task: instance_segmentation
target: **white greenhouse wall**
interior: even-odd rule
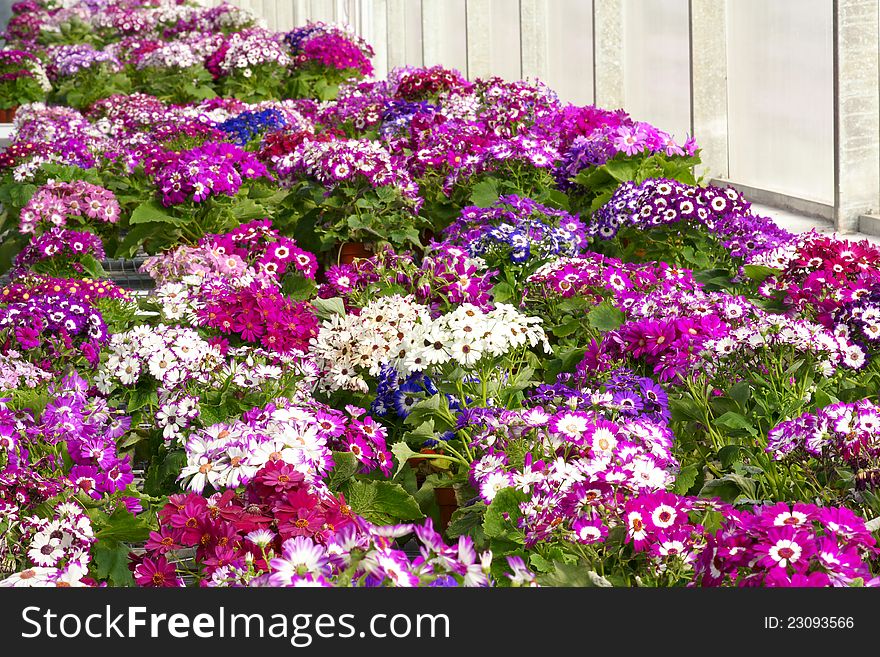
[[[731,179],[749,185],[829,204],[834,201],[834,149],[833,20],[832,3],[825,0],[737,0],[728,4],[729,162]]]
[[[635,117],[663,128],[682,140],[691,132],[691,96],[689,30],[689,0],[625,0],[623,5],[624,53],[624,87],[625,109]]]

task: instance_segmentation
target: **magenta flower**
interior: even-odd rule
[[[164,588],[169,587],[179,587],[184,585],[177,575],[175,566],[169,563],[164,556],[159,555],[155,557],[145,557],[135,568],[133,573],[135,580],[139,586],[148,587]]]

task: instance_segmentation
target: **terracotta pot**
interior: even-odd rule
[[[442,488],[434,488],[434,493],[440,512],[440,521],[438,529],[441,533],[445,532],[455,511],[459,508],[455,489],[451,487],[446,487]]]
[[[356,259],[363,258],[370,258],[374,253],[369,249],[367,244],[360,242],[343,243],[339,249],[338,260],[339,264],[352,264]]]
[[[12,123],[18,108],[16,105],[12,107],[7,109],[0,109],[0,123]]]

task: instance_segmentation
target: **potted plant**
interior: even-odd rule
[[[269,160],[281,179],[293,189],[283,204],[282,222],[286,217],[297,240],[310,250],[334,255],[324,259],[339,263],[343,258],[366,257],[379,246],[387,243],[397,247],[420,247],[420,230],[425,224],[418,212],[421,202],[416,186],[398,160],[379,144],[369,140],[313,138],[306,134],[290,155],[269,156]]]
[[[51,87],[41,61],[31,53],[12,49],[2,49],[0,53],[0,123],[11,123],[14,118],[16,110],[22,104],[44,100]]]
[[[290,48],[293,61],[286,84],[287,96],[295,98],[313,98],[319,100],[330,100],[336,97],[340,84],[353,79],[361,79],[372,74],[373,69],[370,60],[374,53],[372,49],[362,38],[339,27],[317,21],[295,29],[285,35],[284,41]]]
[[[160,151],[147,159],[140,177],[145,177],[153,184],[155,197],[142,202],[134,208],[127,220],[128,233],[118,247],[117,255],[132,255],[141,248],[152,254],[180,243],[195,245],[207,234],[221,234],[233,229],[243,222],[267,216],[266,203],[271,194],[265,189],[269,171],[251,154],[231,144],[211,142],[190,149]]]
[[[48,50],[50,61],[49,72],[53,78],[55,89],[51,99],[78,109],[88,107],[96,101],[115,94],[128,93],[131,89],[131,81],[123,71],[123,67],[119,60],[109,51],[99,50],[88,44],[52,46]]]
[[[171,42],[138,54],[137,60],[134,65],[133,78],[138,89],[168,103],[183,104],[216,97],[216,93],[213,88],[213,78],[203,63],[204,57],[200,51],[205,48],[204,40],[190,43],[186,41]]]
[[[281,88],[291,60],[285,49],[272,32],[255,28],[247,31],[234,33],[225,38],[214,52],[206,59],[205,66],[214,77],[218,88],[223,96],[231,96],[250,103],[282,98]]]

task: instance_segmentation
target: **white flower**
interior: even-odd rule
[[[49,533],[41,532],[34,537],[28,550],[28,556],[32,562],[40,566],[55,566],[65,555],[65,550],[60,539],[52,538]]]
[[[265,547],[273,541],[275,537],[274,533],[266,529],[261,529],[252,531],[245,535],[245,539],[250,541],[259,547]]]
[[[797,542],[786,539],[780,539],[768,551],[769,556],[777,563],[779,567],[785,568],[790,564],[796,562],[800,559],[802,552],[802,548]]]

